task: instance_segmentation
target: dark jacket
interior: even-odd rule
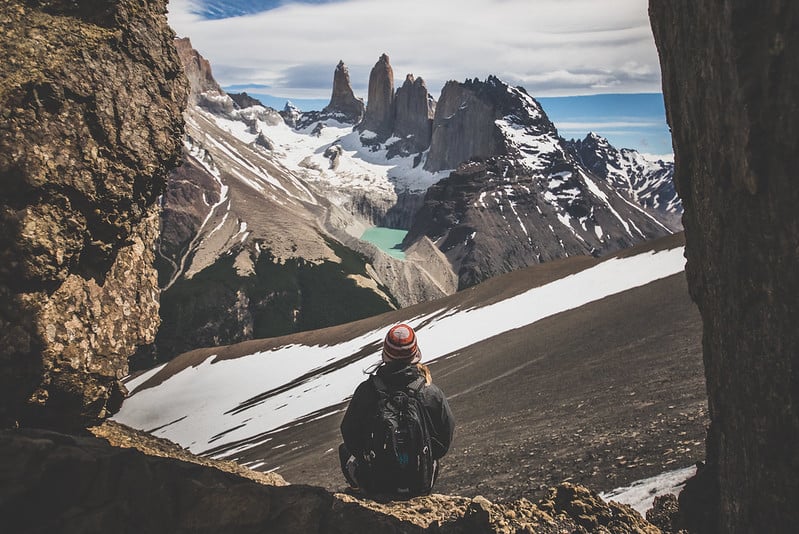
[[[355,456],[360,458],[369,444],[369,433],[368,422],[375,414],[379,397],[371,376],[356,388],[340,427],[345,446]],[[454,431],[454,419],[443,392],[435,384],[423,385],[420,391],[421,402],[428,412],[431,424],[431,445],[433,458],[438,459],[444,456],[449,449]],[[406,386],[419,378],[421,374],[415,364],[409,365],[399,362],[380,365],[376,373],[390,389],[398,389]]]

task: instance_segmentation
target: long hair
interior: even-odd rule
[[[426,385],[432,384],[432,376],[429,368],[427,365],[420,363],[415,364],[415,365],[420,374],[424,377]],[[364,374],[373,375],[378,369],[378,368],[385,364],[385,362],[379,361],[370,366],[364,370]]]
[[[432,382],[432,376],[428,366],[421,363],[417,363],[416,366],[420,373],[425,379],[425,383],[429,386]]]

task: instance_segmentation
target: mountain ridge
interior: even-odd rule
[[[666,232],[626,204],[611,209],[611,218],[597,214],[608,235],[626,231],[615,221],[623,216],[634,220],[632,237],[606,241],[595,235],[593,205],[614,194],[596,178],[599,197],[587,189],[580,225],[566,218],[575,203],[573,196],[539,205],[541,196],[554,194],[538,185],[547,170],[571,161],[562,171],[579,169],[538,104],[521,89],[511,88],[496,78],[447,84],[458,95],[442,99],[443,107],[432,101],[422,78],[410,75],[392,98],[363,115],[349,83],[347,68],[341,60],[335,70],[330,103],[320,112],[301,113],[288,107],[281,113],[239,96],[237,101],[218,89],[207,63],[190,48],[183,53],[192,87],[192,105],[186,113],[185,169],[175,172],[165,192],[159,255],[165,322],[154,350],[142,349],[136,360],[138,366],[205,344],[212,345],[324,326],[323,317],[309,321],[312,311],[300,298],[302,281],[261,292],[262,273],[287,269],[257,263],[264,250],[276,262],[313,268],[342,259],[329,243],[336,242],[361,258],[341,276],[361,294],[364,309],[326,315],[328,321],[337,322],[377,311],[374,304],[382,300],[387,310],[442,296],[500,273],[568,254],[599,254]],[[492,110],[486,118],[503,147],[478,179],[467,161],[460,170],[432,172],[424,169],[439,144],[457,145],[433,130],[448,107],[462,108],[458,94],[474,94],[474,106],[484,98]],[[359,238],[371,224],[409,228],[405,261],[393,259]],[[452,212],[439,213],[430,205],[452,203],[440,193],[450,191],[449,182],[465,180],[473,184],[497,180],[497,189],[477,191]],[[382,55],[376,66],[374,87],[389,87],[389,56]],[[365,126],[379,110],[386,130],[373,138]],[[189,288],[202,282],[217,285],[211,293]],[[459,221],[437,229],[429,220]],[[486,211],[485,195],[499,199]],[[485,213],[473,217],[479,199]],[[189,40],[181,40],[178,48],[189,48]],[[515,213],[527,197],[524,213]],[[225,254],[235,258],[229,267]],[[322,295],[315,305],[326,305]],[[208,332],[198,337],[191,331]]]

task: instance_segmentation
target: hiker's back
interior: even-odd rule
[[[438,473],[438,460],[445,455],[450,445],[454,430],[454,422],[451,411],[442,391],[434,385],[428,368],[420,363],[421,355],[413,329],[407,325],[399,324],[390,329],[383,343],[382,363],[373,374],[356,388],[341,423],[341,432],[344,443],[338,448],[342,471],[352,490],[395,495],[410,495],[429,494]]]
[[[367,454],[370,467],[368,480],[364,481],[367,491],[375,493],[387,493],[405,495],[421,495],[430,493],[434,481],[436,465],[432,453],[430,417],[421,399],[421,391],[425,386],[425,378],[420,376],[410,384],[398,387],[389,385],[379,375],[373,375],[372,381],[378,396],[375,416],[370,425],[371,447]]]

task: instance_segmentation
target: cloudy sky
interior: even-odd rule
[[[495,75],[514,85],[523,85],[534,98],[605,94],[661,93],[659,63],[647,14],[647,0],[231,0],[170,0],[168,20],[179,36],[190,37],[195,48],[211,62],[215,77],[224,88],[291,100],[303,107],[319,107],[329,100],[334,68],[340,59],[348,65],[354,92],[365,99],[369,72],[382,52],[389,54],[398,85],[408,72],[424,78],[431,93],[437,98],[445,81]],[[649,116],[622,114],[602,117],[616,129],[656,123],[662,132],[666,125],[662,109],[652,109]],[[562,118],[579,129],[598,120],[596,112],[583,116]],[[670,152],[670,141],[659,149],[651,139],[651,152]],[[622,99],[613,96],[615,106],[623,108]],[[656,97],[654,108],[662,108],[662,98]]]

